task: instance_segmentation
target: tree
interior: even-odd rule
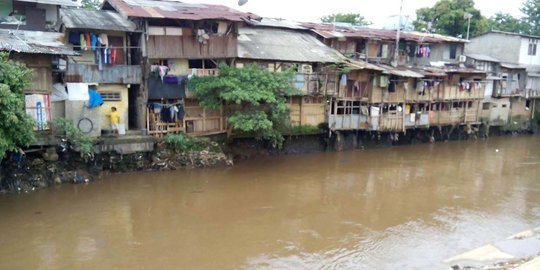
[[[336,22],[349,23],[355,26],[364,26],[373,24],[371,22],[366,20],[362,15],[354,13],[338,13],[334,14],[325,16],[320,19],[323,23],[331,23]]]
[[[97,10],[100,9],[102,4],[103,0],[81,0],[81,7],[87,9],[93,10]]]
[[[518,33],[524,33],[527,28],[523,21],[509,14],[500,12],[497,13],[489,19],[489,28],[493,30],[497,30],[502,31]]]
[[[431,23],[431,30],[436,33],[453,36],[461,36],[465,37],[467,33],[468,20],[463,18],[467,13],[472,15],[470,22],[470,35],[480,34],[488,30],[488,22],[486,18],[482,16],[480,11],[474,7],[474,0],[439,0],[433,7],[421,8],[416,11],[417,19],[414,23],[416,30],[420,31],[424,30],[428,30],[428,23]]]
[[[11,151],[15,151],[21,147],[26,147],[35,141],[34,132],[33,133],[34,121],[25,113],[24,106],[24,89],[30,82],[32,71],[21,63],[9,60],[7,53],[0,53],[0,160],[5,157],[6,152]]]
[[[533,35],[540,35],[540,0],[527,0],[522,4],[521,12],[525,15],[523,19],[525,26],[525,33]]]
[[[236,132],[253,135],[258,139],[268,140],[274,147],[280,148],[284,140],[282,132],[290,126],[290,120],[286,97],[296,93],[296,89],[291,85],[293,70],[273,73],[265,69],[261,69],[254,65],[247,66],[243,68],[236,68],[220,65],[218,77],[193,77],[188,84],[188,88],[200,102],[201,106],[207,109],[217,109],[224,104],[226,110],[225,115],[229,124],[229,134]]]

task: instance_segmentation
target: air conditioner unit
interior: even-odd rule
[[[460,55],[459,58],[459,62],[463,63],[466,62],[467,57],[464,55]]]
[[[307,64],[303,64],[302,66],[301,64],[301,72],[305,74],[311,74],[313,73],[313,69],[311,65]]]

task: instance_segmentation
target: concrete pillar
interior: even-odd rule
[[[344,145],[344,136],[340,131],[336,131],[335,148],[336,151],[343,151]]]

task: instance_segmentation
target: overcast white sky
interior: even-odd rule
[[[400,0],[249,0],[248,3],[241,7],[237,6],[238,0],[181,0],[182,2],[193,3],[219,4],[228,6],[243,11],[248,11],[264,17],[282,18],[297,21],[311,21],[318,22],[319,18],[325,15],[335,13],[359,13],[377,25],[384,25],[385,19],[390,16],[399,14],[399,6]],[[523,0],[476,0],[476,8],[481,10],[484,16],[489,17],[499,11],[511,14],[515,16],[522,16],[519,10]],[[418,8],[433,6],[438,0],[403,0],[403,15],[409,15],[414,18],[415,12]]]

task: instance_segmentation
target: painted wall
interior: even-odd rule
[[[168,73],[168,74],[175,75],[188,75],[192,73],[189,69],[189,63],[187,59],[168,59],[168,61],[170,69]]]
[[[97,86],[97,92],[101,93],[114,92],[120,92],[120,101],[108,101],[104,100],[104,105],[98,108],[100,117],[100,128],[109,130],[111,129],[109,117],[106,115],[110,113],[112,106],[116,107],[118,112],[120,115],[120,124],[124,124],[127,128],[129,122],[128,107],[129,107],[128,100],[128,89],[126,85],[118,84],[101,84]]]
[[[469,43],[465,45],[465,54],[479,54],[491,56],[503,62],[514,63],[518,63],[520,57],[521,37],[499,33],[489,33],[487,34],[472,38]]]
[[[536,39],[523,37],[519,40],[521,41],[520,49],[519,54],[520,52],[519,59],[519,64],[528,65],[540,65],[540,39]],[[530,55],[528,54],[529,50],[529,44],[532,44],[530,43],[536,44],[537,48],[536,51],[536,55]]]

